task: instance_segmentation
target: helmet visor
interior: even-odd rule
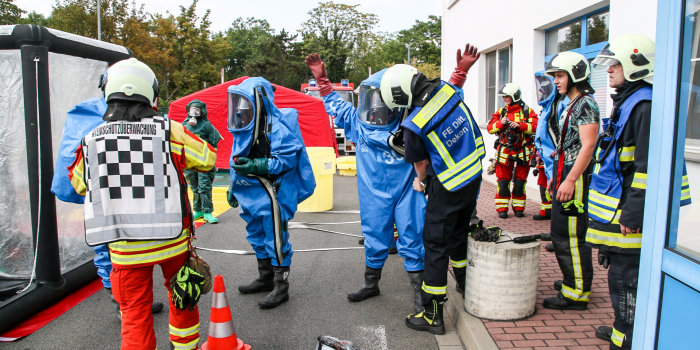
[[[227,120],[229,129],[242,129],[250,125],[254,118],[253,104],[244,96],[236,94],[229,94],[228,103],[228,116]]]
[[[358,109],[358,117],[360,121],[372,125],[388,125],[394,122],[399,114],[397,109],[391,110],[383,101],[381,97],[381,93],[379,88],[362,85],[360,88]]]
[[[190,108],[188,114],[191,117],[200,117],[201,115],[201,110],[199,107],[193,106],[191,107]]]
[[[607,67],[616,65],[620,63],[620,61],[614,58],[605,56],[597,56],[591,63],[592,66],[596,68],[600,68],[601,67],[605,68]]]
[[[550,97],[554,91],[554,86],[551,78],[547,76],[536,76],[535,82],[536,82],[537,95],[538,103],[543,101]]]

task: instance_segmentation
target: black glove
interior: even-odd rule
[[[534,176],[538,176],[539,173],[539,169],[535,168],[532,173]]]
[[[609,260],[610,258],[608,252],[601,250],[599,250],[598,253],[598,263],[606,269],[609,267]]]
[[[490,242],[496,242],[500,236],[502,231],[499,227],[494,226],[483,229],[483,227],[478,227],[475,231],[471,233],[473,239],[477,241]]]

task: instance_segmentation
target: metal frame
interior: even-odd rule
[[[554,26],[545,30],[545,54],[547,51],[547,42],[546,38],[548,33],[552,31],[576,22],[581,22],[581,45],[577,48],[570,51],[579,53],[583,55],[589,60],[595,57],[608,42],[606,41],[590,45],[582,45],[587,42],[587,21],[589,17],[594,16],[606,11],[610,11],[608,6],[602,8],[586,14],[575,19]],[[545,55],[545,62],[548,62],[555,54]]]

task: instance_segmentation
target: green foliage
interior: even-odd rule
[[[0,0],[0,25],[14,24],[18,24],[21,16],[26,12],[22,10],[14,4],[14,0]]]

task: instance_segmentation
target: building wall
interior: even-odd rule
[[[657,0],[567,0],[561,1],[523,0],[497,0],[485,1],[463,0],[443,0],[442,23],[442,56],[441,75],[443,80],[448,80],[455,66],[455,51],[463,48],[468,41],[485,54],[512,44],[511,63],[512,81],[520,85],[523,95],[523,100],[538,111],[535,92],[534,73],[545,68],[545,30],[605,7],[609,5],[609,37],[613,38],[624,33],[640,33],[655,39],[657,4]],[[465,101],[470,107],[482,129],[488,154],[483,166],[488,167],[488,159],[493,158],[494,151],[492,147],[495,137],[486,133],[485,127],[494,111],[486,106],[486,64],[483,56],[469,72],[464,88]],[[693,198],[700,198],[700,163],[688,163],[688,168],[691,184]],[[528,181],[528,197],[535,198],[539,196],[535,177],[531,175]],[[495,176],[485,176],[486,180],[495,182]],[[600,112],[604,115],[610,114],[607,110]]]

